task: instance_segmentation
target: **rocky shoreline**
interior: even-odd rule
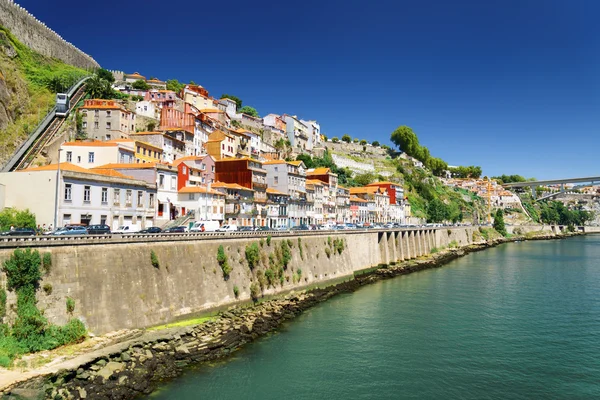
[[[290,320],[315,305],[341,293],[353,292],[361,286],[385,279],[431,268],[441,267],[450,261],[472,252],[483,250],[503,243],[524,240],[539,240],[563,238],[574,234],[559,235],[543,235],[532,238],[516,237],[498,239],[449,250],[393,265],[375,267],[356,274],[354,279],[328,287],[292,294],[282,298],[262,302],[252,307],[237,308],[221,313],[217,320],[199,325],[144,333],[137,337],[98,350],[70,360],[69,367],[56,372],[39,376],[13,385],[2,392],[2,399],[36,399],[40,398],[63,399],[130,399],[149,394],[164,382],[181,375],[187,366],[225,358],[245,344],[277,329],[283,322]]]

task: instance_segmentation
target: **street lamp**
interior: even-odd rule
[[[58,148],[58,161],[57,165],[56,184],[55,194],[54,215],[54,225],[53,225],[55,230],[57,229],[58,211],[59,192],[60,170],[60,153],[62,150],[62,148]]]

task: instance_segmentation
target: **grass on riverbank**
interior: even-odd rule
[[[189,319],[163,325],[156,326],[146,329],[149,331],[156,331],[171,328],[177,327],[181,327],[204,324],[204,323],[216,320],[219,317],[215,316],[210,316],[206,317],[201,317]]]

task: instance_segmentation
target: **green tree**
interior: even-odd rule
[[[503,216],[504,214],[502,209],[498,209],[496,213],[494,218],[493,225],[494,229],[499,233],[504,236],[507,236],[507,232],[506,230]]]
[[[108,99],[112,98],[113,92],[111,85],[107,80],[103,79],[97,75],[93,75],[91,78],[86,81],[86,89],[88,93],[91,98],[100,99]]]
[[[250,106],[246,106],[239,108],[238,111],[240,113],[246,114],[255,117],[259,118],[259,115],[256,109]]]
[[[236,102],[236,107],[238,111],[241,107],[242,109],[242,100],[238,97],[233,95],[227,94],[222,94],[220,98],[222,99],[227,98]]]
[[[439,158],[434,157],[430,157],[426,165],[426,167],[430,169],[434,175],[438,176],[442,176],[444,172],[448,169],[448,166],[446,162]]]
[[[377,147],[381,146],[380,145],[380,142],[377,141],[373,141],[372,144],[372,146]]]
[[[167,80],[166,85],[167,90],[170,90],[175,92],[178,93],[185,87],[185,83],[181,83],[176,79],[169,79],[171,80]]]
[[[343,141],[347,143],[349,143],[353,140],[352,139],[348,134],[344,134],[341,139]]]
[[[427,221],[434,223],[439,223],[444,221],[448,219],[448,210],[446,204],[438,198],[435,198],[427,204]]]
[[[401,150],[410,156],[414,156],[420,147],[418,138],[411,128],[407,126],[399,126],[391,135],[391,141]]]
[[[375,176],[373,173],[369,172],[364,172],[366,173],[359,174],[354,177],[354,179],[355,183],[359,186],[365,186],[375,181]]]
[[[360,139],[360,144],[363,145],[363,146],[367,144],[367,141],[363,139],[361,141]]]
[[[34,214],[28,210],[30,209],[24,209],[26,210],[17,211],[15,215],[15,225],[19,227],[23,227],[35,229],[36,227],[36,218]]]
[[[107,81],[111,84],[115,82],[115,79],[112,73],[106,69],[100,68],[96,71],[96,75],[102,79],[106,80]]]
[[[340,140],[336,137],[333,137],[332,140],[333,143],[338,143],[339,141]]]
[[[132,84],[132,88],[138,90],[149,90],[150,88],[150,87],[146,82],[146,81],[139,79],[141,80],[137,80]]]

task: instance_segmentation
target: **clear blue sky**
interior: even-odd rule
[[[146,1],[109,0],[101,2],[22,0],[17,2],[98,61],[104,67],[166,79],[193,80],[207,88],[214,97],[230,92],[264,115],[271,112],[295,114],[305,119],[317,119],[328,137],[344,135],[388,143],[390,134],[398,125],[410,125],[434,156],[444,158],[450,165],[481,165],[485,174],[515,173],[542,178],[600,175],[600,22],[600,0],[412,1],[234,1]]]

